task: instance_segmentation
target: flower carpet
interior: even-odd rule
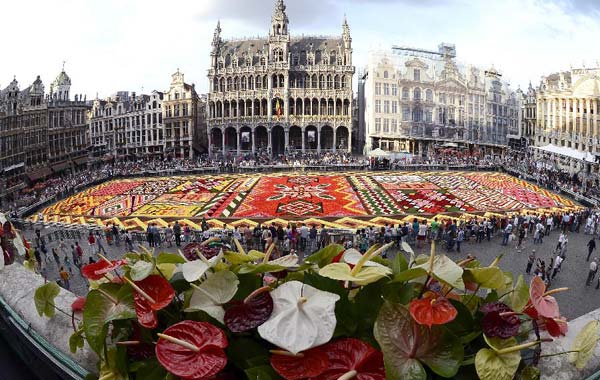
[[[290,220],[342,228],[361,228],[368,225],[382,225],[399,222],[407,217],[431,218],[438,216],[459,217],[463,215],[482,215],[486,213],[551,212],[578,208],[574,202],[529,183],[504,174],[491,172],[398,172],[311,173],[294,172],[269,174],[234,174],[140,178],[109,181],[58,202],[41,211],[47,222],[108,224],[116,223],[125,228],[144,228],[149,222],[164,226],[176,220],[197,229],[202,218],[206,218],[212,226],[231,225],[254,225],[260,222],[283,224]]]

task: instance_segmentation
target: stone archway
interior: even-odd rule
[[[300,127],[298,126],[291,126],[289,130],[289,149],[300,150],[302,149],[302,131]]]
[[[333,128],[330,126],[326,125],[322,127],[321,128],[321,133],[320,148],[322,152],[324,150],[328,151],[333,149]]]
[[[241,151],[252,151],[253,142],[252,139],[252,131],[250,127],[248,126],[242,126],[240,129],[240,145]]]
[[[225,150],[230,152],[232,151],[236,152],[237,150],[237,130],[233,127],[227,127],[225,131],[224,142],[225,140]]]
[[[312,125],[310,125],[305,128],[305,148],[306,150],[317,151],[318,147],[318,131],[316,127]]]
[[[212,128],[211,133],[211,146],[209,147],[209,151],[212,152],[222,152],[223,142],[223,134],[220,128]]]
[[[268,149],[268,132],[266,127],[264,126],[257,126],[254,131],[256,140],[256,150],[260,152],[266,152]]]
[[[274,157],[281,155],[285,153],[285,134],[284,129],[281,125],[277,125],[271,128],[271,152]]]
[[[336,141],[335,146],[337,150],[348,151],[350,146],[349,136],[349,132],[347,127],[343,126],[338,126],[336,130],[336,136],[335,134]]]

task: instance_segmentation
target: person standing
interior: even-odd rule
[[[593,258],[595,259],[590,263],[588,276],[586,282],[586,286],[589,286],[593,280],[596,274],[598,267],[597,262],[597,258]]]
[[[458,232],[457,237],[456,243],[457,245],[457,253],[461,253],[461,245],[464,239],[464,233],[465,235],[464,228],[460,228]]]
[[[70,281],[69,283],[70,276],[68,272],[61,266],[59,271],[59,275],[64,288],[68,290],[70,290]]]
[[[53,248],[52,249],[52,253],[54,260],[56,262],[57,268],[60,264],[60,260],[56,247],[55,247]]]
[[[586,262],[589,261],[590,257],[592,253],[596,247],[595,239],[593,236],[592,238],[587,244],[588,250],[588,254],[586,260]]]
[[[178,222],[179,221],[175,221],[175,223],[173,227],[173,234],[175,235],[175,239],[176,245],[178,248],[181,244],[181,227]]]
[[[428,228],[426,220],[422,220],[418,227],[417,238],[417,248],[421,248],[426,239],[427,231]]]
[[[133,247],[132,237],[130,231],[126,231],[125,234],[125,240],[127,248],[129,251],[133,251],[134,248]]]
[[[79,268],[81,267],[81,263],[79,259],[77,251],[75,247],[76,246],[71,245],[71,253],[74,265],[78,267]]]
[[[504,229],[503,234],[503,238],[502,245],[506,246],[508,244],[509,238],[509,237],[512,232],[513,227],[510,221]]]
[[[167,243],[168,247],[172,247],[172,243],[173,237],[174,232],[170,225],[167,225],[167,226],[165,230],[165,239]]]
[[[561,265],[564,260],[562,256],[558,255],[557,255],[555,259],[553,270],[551,277],[551,279],[555,279],[554,278],[560,270],[561,269]]]
[[[531,270],[536,258],[535,254],[535,250],[534,249],[530,255],[529,255],[527,264],[526,269],[526,274],[531,274]]]

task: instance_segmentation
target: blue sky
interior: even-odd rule
[[[171,74],[178,68],[186,74],[186,81],[195,84],[202,93],[207,87],[206,72],[209,59],[210,43],[216,22],[220,18],[223,38],[266,35],[275,0],[21,0],[0,2],[0,23],[5,32],[0,57],[0,87],[4,88],[15,75],[24,88],[40,74],[47,88],[60,70],[63,62],[73,82],[72,93],[84,93],[90,98],[107,96],[119,90],[140,91],[164,90],[168,88]],[[530,80],[536,85],[542,75],[571,67],[595,67],[600,59],[600,1],[587,0],[286,0],[291,34],[340,34],[342,21],[345,13],[350,25],[354,47],[354,60],[357,70],[365,64],[370,49],[387,48],[393,44],[433,49],[441,42],[456,43],[458,60],[486,67],[493,65],[512,83],[512,88],[525,87]]]

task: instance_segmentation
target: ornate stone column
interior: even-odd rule
[[[208,153],[209,157],[212,157],[212,148],[211,150],[212,142],[212,129],[208,128],[210,129],[206,132],[208,132],[208,137],[207,135],[208,141]]]
[[[302,134],[302,140],[301,138],[302,146],[302,152],[304,155],[305,151],[305,136],[306,130],[305,132],[305,127],[303,127],[301,128]]]
[[[289,127],[284,127],[284,153],[286,153],[286,149],[287,151],[289,148]]]
[[[347,150],[350,154],[352,150],[351,140],[352,142],[352,127],[348,128],[348,139],[347,146],[348,146]]]
[[[222,136],[222,153],[224,156],[225,152],[226,145],[225,142],[225,129],[223,128],[221,128]]]
[[[267,148],[270,149],[270,150],[272,154],[272,134],[271,127],[267,128],[268,141],[268,145]]]
[[[319,126],[317,129],[317,153],[320,154],[321,152],[321,129]]]
[[[333,148],[334,153],[336,150],[336,135],[337,129],[334,124],[333,131],[333,144],[332,142]]]

